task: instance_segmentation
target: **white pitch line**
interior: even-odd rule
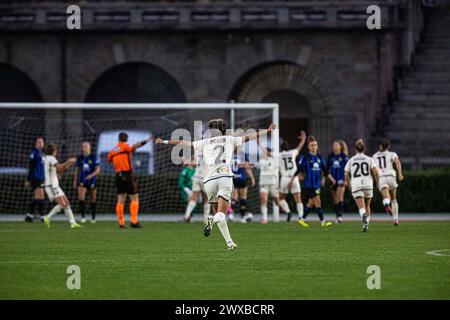
[[[441,250],[436,250],[428,251],[425,253],[433,256],[450,256],[450,254],[445,254],[441,252],[446,252],[450,251],[450,249],[445,249]]]

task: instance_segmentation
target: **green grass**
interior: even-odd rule
[[[216,225],[210,238],[202,236],[202,225],[198,223],[188,225],[180,223],[143,223],[145,228],[120,230],[111,222],[100,222],[95,225],[88,224],[81,230],[71,230],[66,223],[56,222],[49,230],[39,223],[0,223],[0,298],[5,299],[341,299],[450,299],[450,256],[433,256],[425,253],[431,250],[450,249],[450,222],[405,222],[395,229],[390,223],[372,222],[368,234],[361,233],[359,223],[346,223],[323,230],[314,221],[308,229],[301,229],[297,224],[230,224],[231,233],[239,249],[229,253]],[[66,268],[73,263],[81,267],[81,290],[68,290],[66,286]],[[367,276],[366,270],[369,265],[378,265],[381,269],[381,290],[368,290],[366,286]]]

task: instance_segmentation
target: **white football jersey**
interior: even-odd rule
[[[198,150],[194,150],[196,165],[196,170],[194,176],[195,178],[202,179],[205,175],[207,171],[206,163],[203,161],[203,157],[202,152]]]
[[[371,169],[376,167],[375,161],[370,157],[362,153],[358,153],[350,158],[346,165],[344,170],[350,174],[351,184],[351,191],[356,192],[362,190],[373,190],[373,178],[371,174]]]
[[[55,157],[50,155],[46,155],[44,158],[45,179],[45,186],[57,187],[59,186],[59,182],[57,172],[57,170],[55,166],[58,162]]]
[[[272,157],[260,158],[260,159],[257,165],[257,166],[260,170],[260,185],[264,185],[277,184],[278,180],[279,160],[274,159],[273,155]]]
[[[242,146],[243,142],[243,137],[225,136],[218,136],[193,142],[194,151],[200,151],[203,155],[203,160],[206,164],[207,170],[204,180],[204,183],[213,178],[224,176],[232,177],[234,176],[231,169],[233,153],[236,147]]]
[[[297,169],[296,157],[298,156],[299,152],[296,148],[288,151],[281,151],[280,154],[280,164],[279,162],[280,172],[281,176],[286,176],[291,177],[296,173]]]
[[[396,170],[395,170],[393,165],[396,159],[398,159],[398,155],[394,152],[388,151],[378,151],[373,155],[373,159],[374,159],[376,164],[379,169],[380,177],[383,177],[392,176],[396,177]]]

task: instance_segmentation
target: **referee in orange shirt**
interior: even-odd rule
[[[131,219],[130,227],[135,228],[140,228],[141,226],[138,221],[139,204],[138,189],[137,181],[132,169],[132,152],[148,143],[151,139],[151,137],[135,144],[131,146],[127,144],[128,134],[122,131],[119,135],[119,143],[108,153],[108,162],[113,163],[116,173],[117,200],[116,211],[120,228],[125,228],[124,207],[127,194],[130,198],[130,205],[129,207]]]

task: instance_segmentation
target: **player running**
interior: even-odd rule
[[[252,213],[248,211],[247,205],[248,187],[249,180],[252,187],[256,185],[255,179],[249,162],[248,155],[246,152],[242,153],[242,147],[238,147],[236,151],[233,156],[232,165],[232,172],[234,175],[233,180],[233,184],[234,188],[232,196],[232,205],[234,204],[236,209],[238,205],[241,218],[241,222],[245,223],[251,221],[253,217]],[[232,216],[229,216],[230,220],[233,220]]]
[[[191,216],[194,209],[201,195],[203,194],[203,220],[205,224],[206,222],[211,210],[211,205],[208,203],[204,188],[203,182],[203,178],[207,169],[206,165],[203,159],[201,152],[195,150],[195,172],[192,178],[192,193],[189,199],[188,205],[187,205],[184,218],[186,222],[190,222]]]
[[[45,148],[44,168],[45,174],[45,180],[44,184],[46,193],[50,201],[54,201],[57,203],[47,215],[43,219],[45,224],[50,228],[50,218],[62,211],[63,209],[70,224],[70,228],[77,228],[81,226],[76,223],[69,201],[62,189],[60,188],[58,175],[68,168],[76,163],[76,158],[71,158],[62,164],[58,163],[56,158],[57,152],[57,148],[55,144],[48,144]]]
[[[33,219],[36,219],[35,214],[36,206],[41,220],[44,212],[44,202],[45,198],[44,189],[44,182],[45,178],[44,169],[44,159],[45,155],[43,151],[44,145],[44,139],[41,137],[37,137],[35,141],[35,145],[32,149],[30,156],[28,176],[25,182],[25,188],[31,187],[34,193],[33,198],[30,204],[29,212],[26,214],[25,219],[26,222],[33,222]]]
[[[367,233],[370,220],[371,210],[370,206],[373,195],[373,177],[377,185],[379,180],[378,173],[374,159],[364,154],[366,148],[362,138],[356,141],[355,146],[356,154],[350,158],[345,167],[345,184],[350,186],[351,191],[363,222],[362,231]]]
[[[341,224],[342,220],[342,216],[344,209],[345,180],[344,168],[348,160],[348,150],[347,146],[345,142],[341,140],[336,140],[333,144],[333,152],[329,154],[327,160],[327,164],[328,178],[330,182],[331,186],[331,191],[335,208],[336,216],[336,221]]]
[[[304,175],[304,179],[308,201],[303,214],[299,218],[298,222],[301,226],[306,227],[310,226],[305,221],[310,211],[314,209],[319,217],[321,223],[321,227],[327,227],[333,224],[325,220],[322,207],[321,206],[321,197],[320,199],[321,188],[325,186],[325,177],[327,174],[326,162],[323,156],[317,153],[318,149],[318,142],[314,136],[309,136],[307,140],[308,150],[308,154],[301,156],[298,165],[298,169],[294,176],[290,182],[290,186],[301,171]]]
[[[280,172],[281,176],[280,183],[280,191],[279,195],[280,201],[280,206],[284,212],[287,212],[287,221],[290,222],[291,218],[291,213],[285,197],[290,193],[293,195],[299,217],[299,218],[303,216],[303,205],[301,199],[301,189],[299,179],[295,174],[297,171],[297,163],[296,158],[306,142],[306,135],[305,131],[302,131],[299,137],[300,141],[296,148],[290,149],[288,142],[284,141],[279,148],[281,149],[280,156]]]
[[[129,207],[131,219],[130,227],[135,228],[142,228],[138,221],[139,201],[138,187],[136,177],[133,172],[132,163],[132,152],[148,143],[152,138],[138,142],[131,146],[127,144],[128,138],[128,134],[122,131],[119,135],[119,143],[108,153],[108,162],[113,163],[116,173],[116,182],[117,194],[116,213],[118,218],[119,228],[125,228],[124,208],[127,194],[130,198],[130,203]]]
[[[274,203],[273,206],[273,222],[279,222],[279,209],[280,205],[278,184],[279,182],[279,159],[275,159],[270,148],[266,148],[258,142],[261,152],[261,156],[257,164],[260,171],[260,177],[259,181],[260,189],[260,206],[262,217],[261,224],[267,224],[268,222],[267,216],[268,212],[267,204],[270,195]],[[289,213],[288,209],[285,213]]]
[[[241,137],[237,137],[230,135],[226,135],[226,125],[223,119],[214,119],[208,122],[208,127],[211,134],[210,138],[192,142],[187,140],[168,140],[156,139],[157,144],[181,145],[187,147],[192,147],[196,150],[201,151],[208,170],[203,180],[205,189],[209,202],[213,204],[216,212],[214,216],[209,216],[204,229],[204,235],[209,236],[212,230],[213,224],[217,223],[220,230],[226,242],[228,250],[234,250],[237,246],[233,241],[230,235],[227,224],[225,215],[231,199],[231,195],[233,187],[233,176],[231,168],[234,150],[250,140],[256,139],[261,135],[272,131],[276,127],[272,124],[268,129],[246,135]]]
[[[396,179],[398,173],[398,180],[402,181],[404,178],[402,171],[402,166],[398,156],[395,152],[389,151],[390,143],[389,139],[384,139],[379,146],[379,151],[374,154],[373,158],[379,169],[379,189],[383,198],[383,204],[387,213],[393,216],[393,222],[394,226],[397,226],[399,222],[399,208],[396,193],[398,185]],[[395,169],[393,168],[395,163]]]
[[[91,144],[86,141],[82,143],[82,154],[77,157],[76,167],[73,178],[73,187],[78,191],[79,209],[82,217],[81,222],[86,223],[85,215],[86,205],[85,206],[86,194],[89,191],[90,199],[90,206],[92,219],[91,223],[96,223],[96,210],[97,188],[97,183],[96,178],[100,172],[100,162],[96,155],[92,154],[91,149]]]

